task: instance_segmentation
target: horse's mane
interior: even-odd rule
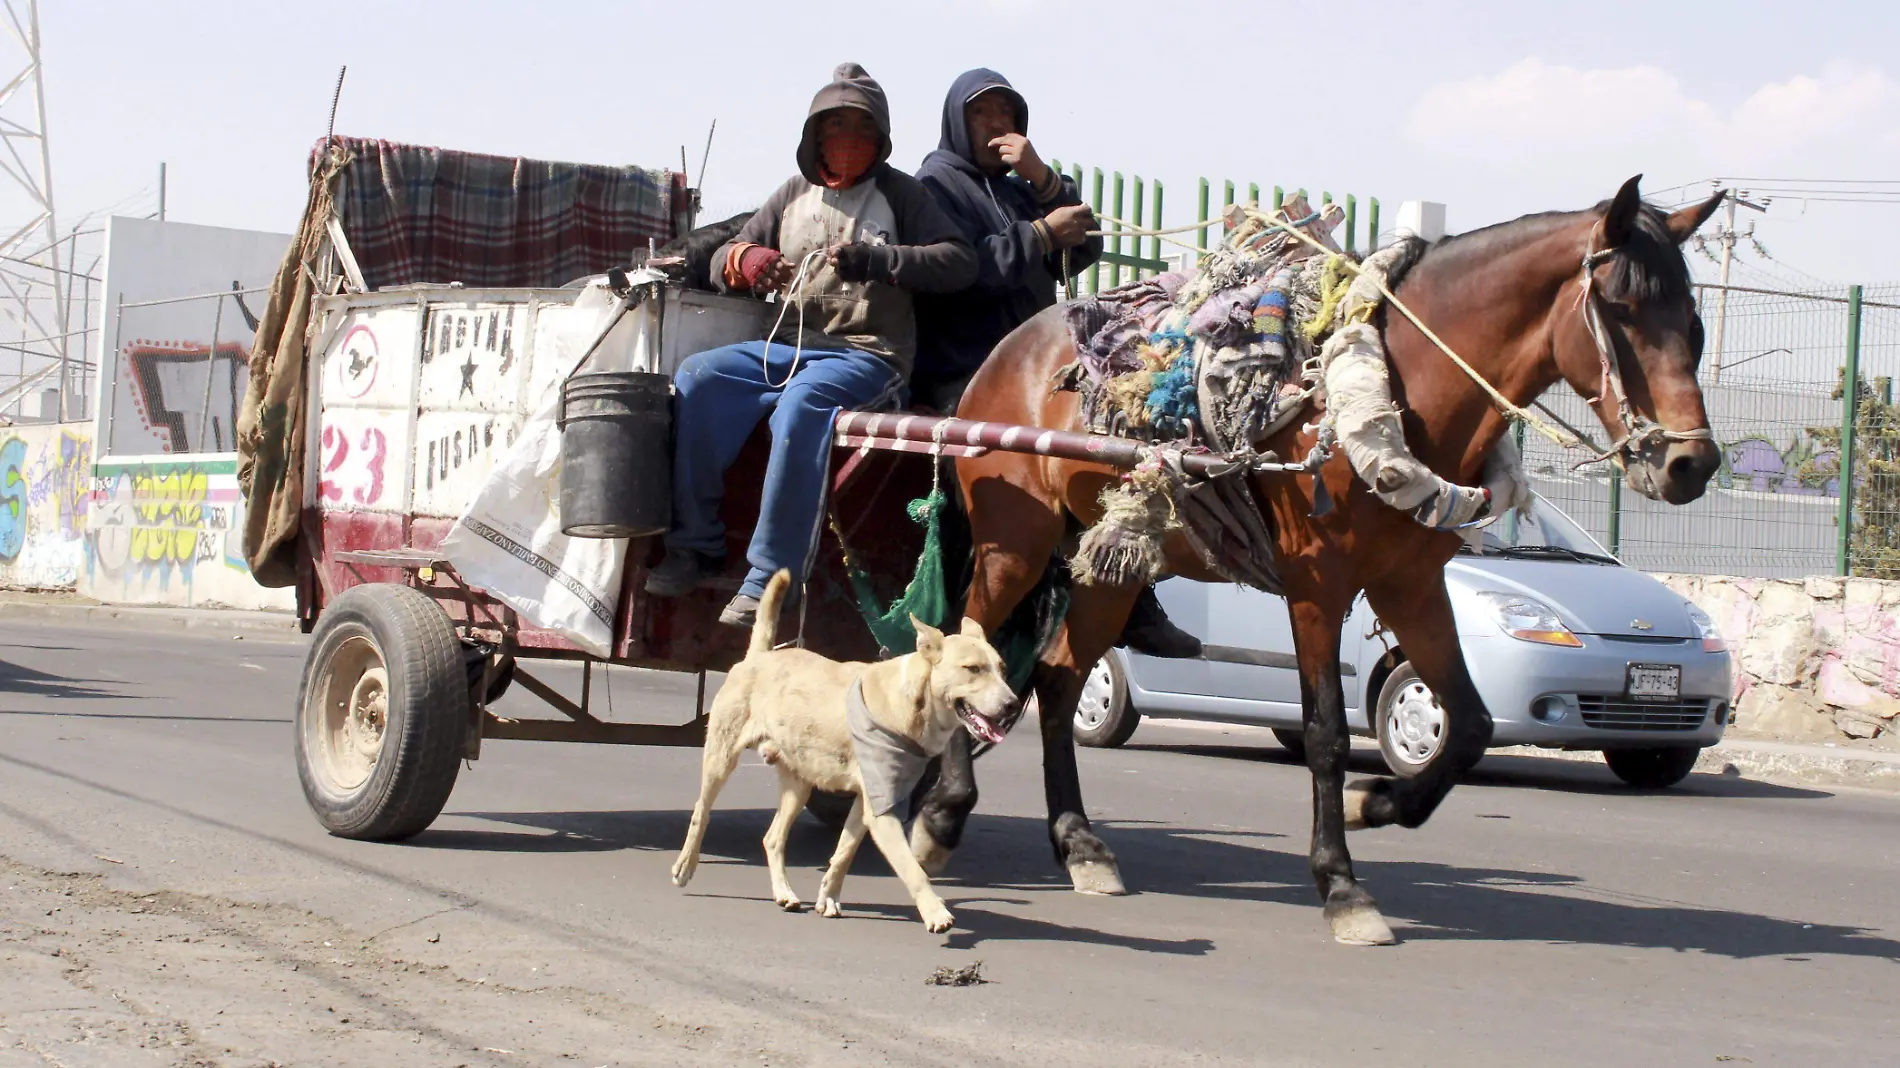
[[[1688,300],[1691,282],[1687,264],[1675,239],[1667,232],[1667,214],[1647,203],[1640,205],[1631,234],[1608,262],[1601,288],[1605,296],[1618,301]],[[1454,256],[1481,256],[1506,250],[1573,223],[1585,215],[1601,216],[1611,203],[1607,199],[1586,212],[1540,212],[1428,243],[1416,237],[1401,239],[1401,250],[1388,273],[1388,287],[1396,292],[1407,276],[1420,262]]]

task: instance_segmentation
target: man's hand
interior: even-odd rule
[[[796,264],[780,256],[763,269],[750,288],[752,293],[762,296],[782,290],[792,279],[796,271]]]
[[[841,280],[849,282],[862,283],[873,281],[888,281],[890,262],[888,247],[854,242],[829,248],[827,258]]]
[[[1050,232],[1052,242],[1058,249],[1078,247],[1087,241],[1087,231],[1097,228],[1092,210],[1087,204],[1058,207],[1047,215],[1044,220]]]
[[[1049,169],[1026,136],[1018,133],[1010,133],[996,137],[988,143],[990,148],[997,150],[1003,162],[1034,187],[1041,188],[1048,179]]]

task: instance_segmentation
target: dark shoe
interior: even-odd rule
[[[648,575],[644,588],[647,594],[662,597],[677,597],[686,595],[723,572],[725,560],[723,556],[703,553],[688,549],[669,549],[662,561]]]
[[[755,625],[760,602],[758,598],[741,593],[737,595],[726,605],[719,618],[719,624],[735,627],[750,629]]]
[[[1117,644],[1133,651],[1160,658],[1177,659],[1194,659],[1202,654],[1202,641],[1181,629],[1169,620],[1151,586],[1141,592],[1134,605]]]

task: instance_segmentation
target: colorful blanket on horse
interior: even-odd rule
[[[1369,319],[1382,300],[1382,280],[1401,250],[1394,245],[1361,262],[1339,251],[1328,235],[1339,219],[1336,208],[1313,214],[1296,198],[1273,219],[1246,208],[1230,211],[1227,239],[1191,274],[1172,272],[1067,304],[1065,314],[1079,358],[1062,372],[1056,387],[1082,393],[1082,423],[1090,431],[1154,442],[1154,456],[1103,495],[1104,517],[1085,534],[1072,564],[1078,582],[1151,581],[1162,572],[1161,544],[1170,533],[1181,532],[1207,565],[1232,580],[1279,592],[1269,523],[1242,478],[1189,479],[1176,459],[1185,450],[1206,450],[1231,459],[1231,473],[1273,471],[1315,474],[1338,442],[1358,475],[1382,500],[1436,529],[1462,529],[1490,515],[1494,482],[1518,500],[1522,481],[1513,448],[1486,465],[1486,487],[1464,488],[1441,479],[1411,455],[1393,404],[1383,343]],[[1289,464],[1256,444],[1301,416],[1317,393],[1326,396],[1315,445],[1304,461]],[[1315,512],[1330,508],[1323,483],[1315,482]],[[1288,232],[1287,224],[1313,237],[1311,244]]]
[[[1306,330],[1326,308],[1325,292],[1340,289],[1341,271],[1290,234],[1242,223],[1195,273],[1172,273],[1136,281],[1066,305],[1065,315],[1080,356],[1064,384],[1082,392],[1084,421],[1089,430],[1157,441],[1182,441],[1227,453],[1259,439],[1296,411],[1306,395],[1299,374],[1314,354],[1319,333]],[[1306,214],[1303,201],[1288,206],[1310,231],[1330,229],[1331,216]]]

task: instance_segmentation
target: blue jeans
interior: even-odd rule
[[[881,357],[854,349],[804,350],[792,374],[793,347],[759,340],[696,353],[684,361],[676,375],[677,406],[673,468],[673,525],[665,539],[667,547],[724,555],[725,529],[719,518],[725,473],[760,420],[769,416],[772,438],[759,519],[746,554],[751,568],[740,592],[758,598],[772,574],[783,568],[802,581],[816,547],[826,491],[834,414],[841,408],[892,408],[901,402],[905,382],[893,366]]]

